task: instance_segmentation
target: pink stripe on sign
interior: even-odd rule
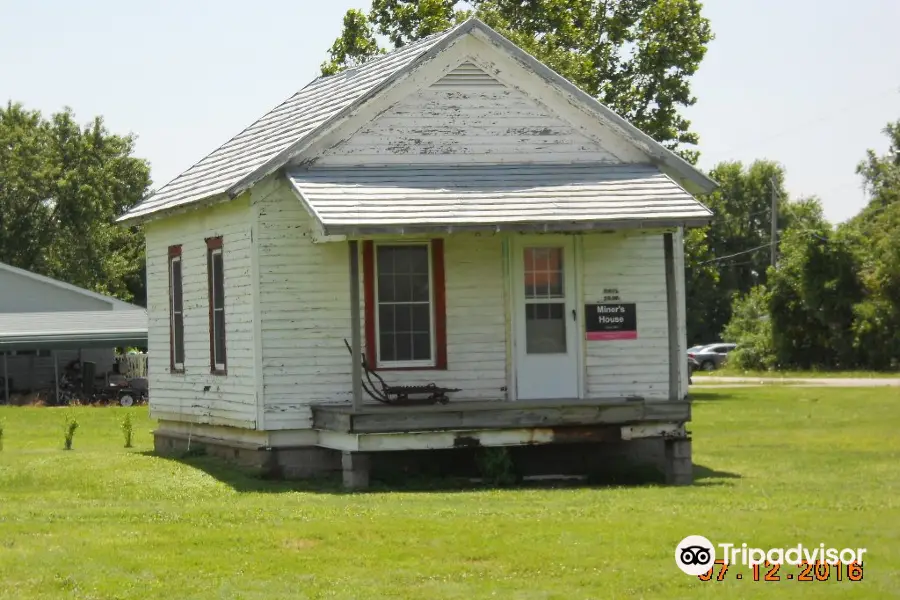
[[[630,340],[637,339],[637,331],[613,331],[609,332],[586,332],[586,339],[590,341],[621,340]]]

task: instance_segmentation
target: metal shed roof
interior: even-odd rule
[[[144,346],[147,342],[148,325],[146,310],[134,310],[58,312],[30,313],[0,313],[0,350],[83,348],[95,347]]]
[[[501,229],[526,227],[556,231],[629,227],[654,227],[707,224],[713,213],[669,177],[650,165],[567,165],[505,165],[413,168],[405,167],[374,167],[359,169],[326,169],[294,170],[286,173],[293,189],[327,234],[356,234],[401,233],[466,229]]]

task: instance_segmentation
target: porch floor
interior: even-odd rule
[[[359,434],[374,433],[397,433],[427,431],[541,428],[636,424],[660,422],[685,422],[691,419],[690,401],[649,401],[639,398],[603,400],[505,401],[460,401],[434,405],[396,406],[381,404],[366,405],[357,410],[348,404],[319,404],[312,407],[313,427],[320,430]]]

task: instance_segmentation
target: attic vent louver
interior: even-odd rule
[[[441,89],[455,89],[476,87],[481,88],[503,88],[505,86],[472,62],[464,62],[433,85],[432,88]]]

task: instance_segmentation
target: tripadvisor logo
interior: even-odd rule
[[[690,535],[683,539],[677,546],[675,552],[675,560],[678,567],[685,573],[689,575],[698,576],[707,573],[713,566],[715,559],[715,547],[712,542],[703,536],[695,535]]]

